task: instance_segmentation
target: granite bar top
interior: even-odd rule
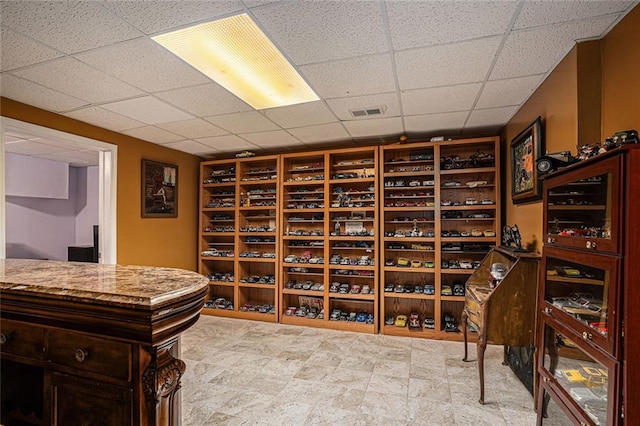
[[[153,310],[203,291],[208,285],[208,278],[194,272],[172,268],[70,262],[16,259],[0,260],[0,295],[17,294],[57,298],[65,300],[84,301],[99,304],[122,306],[128,308]]]

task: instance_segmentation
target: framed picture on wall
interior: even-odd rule
[[[540,199],[541,190],[540,189],[541,185],[536,167],[536,159],[540,157],[542,150],[542,132],[541,117],[539,117],[511,141],[511,168],[512,200],[514,204],[528,202]]]
[[[144,159],[142,159],[142,166],[141,170],[142,182],[141,216],[144,218],[173,218],[177,217],[178,202],[177,191],[178,166]]]

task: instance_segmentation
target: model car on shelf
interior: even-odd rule
[[[407,323],[407,316],[405,315],[398,315],[395,320],[395,323],[394,323],[396,327],[405,327]]]
[[[409,328],[421,328],[422,326],[419,315],[417,312],[413,312],[409,314],[408,324]]]

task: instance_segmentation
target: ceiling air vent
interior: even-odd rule
[[[349,110],[353,117],[359,118],[362,117],[381,115],[385,113],[386,109],[386,106],[379,106],[375,107],[370,107],[362,109],[353,110]]]

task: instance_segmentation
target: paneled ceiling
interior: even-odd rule
[[[526,0],[474,1],[380,0],[370,1],[278,1],[265,0],[161,1],[1,1],[1,60],[0,93],[5,97],[173,149],[211,158],[239,151],[300,150],[326,143],[350,145],[381,140],[396,140],[403,134],[410,137],[441,135],[452,136],[497,133],[577,41],[602,38],[638,1],[534,1]],[[152,41],[153,35],[240,13],[248,13],[319,95],[320,101],[257,111]],[[38,148],[44,147],[43,155],[62,157],[59,151],[52,151],[53,142],[14,136],[7,139],[7,151],[38,156]],[[384,114],[357,118],[350,111],[380,106]],[[84,157],[76,148],[73,155]]]

